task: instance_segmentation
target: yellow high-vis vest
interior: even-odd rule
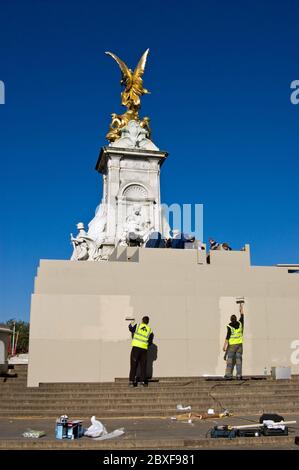
[[[228,341],[229,345],[233,345],[242,344],[243,342],[243,327],[241,322],[239,320],[239,328],[236,329],[232,327],[232,326],[228,324],[227,326],[229,327],[231,331],[231,335]]]
[[[140,323],[142,324],[137,324],[135,332],[133,336],[133,337],[131,345],[137,347],[144,349],[148,349],[148,343],[149,337],[152,332],[151,328],[146,324],[144,323]]]

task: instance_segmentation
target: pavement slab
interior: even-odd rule
[[[216,425],[226,424],[233,425],[242,425],[258,423],[259,416],[235,416],[219,419],[195,420],[191,423],[187,421],[175,421],[169,418],[146,418],[142,417],[118,418],[103,418],[97,417],[105,426],[108,432],[121,428],[125,429],[125,435],[114,439],[103,441],[96,441],[90,438],[84,437],[80,439],[71,441],[66,439],[62,441],[55,439],[55,420],[51,418],[37,418],[33,417],[17,418],[1,418],[0,423],[0,449],[93,449],[97,448],[102,449],[204,449],[264,449],[299,450],[299,446],[295,444],[295,436],[299,436],[299,415],[284,415],[285,420],[296,420],[297,424],[292,425],[289,430],[289,436],[250,438],[224,439],[211,439],[208,431]],[[29,428],[45,431],[46,436],[38,439],[23,438],[22,433]],[[85,419],[82,424],[87,428],[90,424],[90,420]]]

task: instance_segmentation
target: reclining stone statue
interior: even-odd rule
[[[76,238],[71,233],[71,241],[73,245],[73,253],[71,259],[73,261],[95,261],[99,260],[101,256],[101,252],[98,246],[94,240],[88,236],[84,228],[84,223],[78,223],[77,226],[79,232]]]

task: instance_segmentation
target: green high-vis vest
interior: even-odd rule
[[[148,343],[149,337],[152,332],[151,328],[146,324],[144,323],[140,323],[142,324],[137,324],[135,332],[133,336],[133,337],[131,345],[137,347],[144,349],[148,349]]]
[[[228,341],[229,345],[233,345],[242,344],[243,342],[243,329],[242,324],[243,323],[239,322],[239,328],[236,329],[231,326],[232,325],[226,325],[230,328],[231,332],[231,335]]]

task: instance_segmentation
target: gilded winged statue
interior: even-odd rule
[[[133,71],[118,57],[114,53],[106,52],[109,55],[116,61],[120,68],[122,74],[121,85],[125,87],[124,91],[121,94],[121,104],[127,108],[127,110],[123,115],[112,114],[112,120],[109,131],[106,137],[111,142],[112,142],[121,137],[121,129],[128,124],[131,119],[139,122],[141,126],[147,130],[148,136],[150,136],[149,120],[146,116],[143,120],[139,119],[138,111],[141,105],[140,101],[140,97],[145,94],[149,93],[149,91],[143,87],[143,82],[142,78],[144,71],[149,50],[148,48],[140,59],[134,71]]]

